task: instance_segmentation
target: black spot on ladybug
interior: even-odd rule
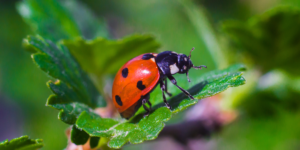
[[[146,88],[145,84],[144,86],[141,80],[137,82],[137,88],[141,90],[144,90]]]
[[[143,55],[142,59],[144,60],[148,60],[152,58],[154,58],[153,54],[148,53],[148,54]]]
[[[128,68],[124,68],[122,71],[122,75],[125,79],[128,75]]]
[[[120,107],[121,106],[123,105],[121,99],[118,95],[115,96],[116,101]]]

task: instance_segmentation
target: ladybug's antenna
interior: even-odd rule
[[[196,48],[193,47],[190,52],[190,55],[188,57],[190,60],[191,56],[191,52]]]
[[[198,69],[202,69],[202,67],[206,68],[208,67],[204,65],[198,66],[194,66],[191,62],[190,66],[191,64],[193,68]],[[191,52],[196,48],[193,47],[190,52],[190,55],[188,57],[190,60],[191,56]],[[188,70],[186,73],[189,83],[190,81],[190,80],[188,76]]]

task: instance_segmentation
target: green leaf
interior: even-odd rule
[[[57,41],[61,39],[71,39],[69,38],[80,36],[80,31],[70,13],[56,0],[26,0],[19,2],[16,9],[20,12],[19,13],[25,20],[36,32],[44,37],[53,41]]]
[[[156,52],[160,45],[154,38],[153,36],[149,35],[132,35],[119,40],[109,40],[102,38],[97,38],[91,41],[87,41],[81,38],[78,38],[74,40],[63,40],[62,43],[67,46],[72,54],[78,61],[84,70],[90,73],[93,73],[98,75],[102,75],[108,73],[114,73],[125,63],[129,60],[141,54],[151,52]]]
[[[83,111],[92,111],[92,108],[100,107],[104,107],[106,103],[85,72],[82,71],[79,65],[75,59],[71,55],[66,47],[59,44],[55,44],[38,36],[30,36],[24,40],[24,47],[35,53],[31,55],[33,59],[37,66],[57,81],[54,82],[50,80],[47,84],[54,94],[49,97],[46,105],[60,110],[59,119],[69,124],[74,124],[78,115]]]
[[[90,147],[93,148],[97,147],[99,143],[100,139],[99,137],[91,137],[90,140]]]
[[[76,37],[82,36],[87,39],[92,39],[98,36],[105,37],[109,37],[109,35],[105,22],[96,18],[93,14],[85,5],[78,1],[69,1],[47,0],[25,0],[18,3],[17,8],[18,12],[24,19],[33,29],[37,33],[43,37],[51,40],[56,42],[62,39],[72,39]]]
[[[234,21],[227,21],[223,22],[222,27],[223,30],[229,38],[233,46],[238,50],[246,54],[247,56],[246,61],[252,60],[253,63],[262,67],[262,71],[266,72],[271,69],[279,68],[292,73],[296,74],[300,73],[299,69],[295,69],[300,62],[298,58],[300,54],[299,33],[300,35],[300,11],[298,8],[290,7],[284,6],[286,7],[278,7],[270,10],[259,16],[254,17],[250,19],[246,22]]]
[[[81,130],[80,130],[77,128],[76,127],[74,124],[71,131],[71,140],[74,144],[79,145],[83,145],[88,141],[89,137],[89,136],[85,131]]]
[[[225,90],[230,87],[235,87],[244,84],[245,80],[243,76],[241,71],[245,69],[243,65],[235,65],[220,71],[213,71],[198,77],[197,80],[198,84],[195,85],[188,90],[194,95],[197,100],[192,100],[188,99],[185,95],[181,93],[171,98],[169,102],[173,109],[169,110],[168,108],[164,107],[164,103],[162,103],[162,98],[159,98],[160,102],[155,101],[156,104],[148,117],[143,118],[143,111],[138,111],[137,115],[129,121],[122,120],[120,121],[107,118],[102,118],[99,116],[92,113],[87,112],[83,112],[78,118],[76,122],[76,126],[80,129],[82,129],[92,136],[108,138],[109,140],[108,146],[112,148],[118,148],[122,147],[125,143],[129,142],[133,144],[141,143],[145,140],[152,140],[156,138],[165,125],[165,122],[169,120],[173,115],[197,103],[201,99],[217,94]],[[158,94],[152,93],[151,96]]]
[[[0,142],[0,149],[3,150],[36,150],[42,147],[43,147],[42,139],[29,139],[29,137],[27,136],[21,136],[21,137],[13,139],[10,141],[7,140]]]
[[[99,19],[99,17],[96,17],[85,4],[77,0],[73,1],[62,1],[62,5],[70,12],[76,23],[81,32],[81,35],[86,39],[93,39],[96,37],[102,37],[107,38],[109,37],[109,33],[106,24],[103,19]]]

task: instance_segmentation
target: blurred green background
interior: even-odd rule
[[[231,109],[239,111],[239,117],[232,123],[224,127],[222,131],[214,135],[208,140],[197,140],[194,149],[251,150],[261,149],[266,150],[283,150],[288,149],[295,150],[300,149],[300,130],[299,126],[300,120],[300,78],[299,74],[300,42],[300,1],[294,0],[198,0],[190,1],[179,0],[125,1],[99,1],[87,0],[78,2],[90,9],[100,21],[105,22],[108,30],[102,31],[100,35],[107,34],[110,39],[117,39],[135,33],[149,33],[154,35],[161,44],[160,51],[169,50],[186,53],[195,46],[192,59],[195,64],[206,64],[210,69],[201,71],[204,72],[220,68],[225,68],[234,63],[244,63],[248,69],[245,75],[247,81],[246,85],[232,90],[230,94],[224,97],[224,109]],[[23,20],[15,7],[19,1],[13,0],[0,0],[0,44],[1,48],[0,55],[0,141],[28,134],[32,138],[42,138],[45,145],[43,149],[48,150],[64,149],[68,143],[64,132],[69,127],[57,119],[57,111],[45,106],[46,99],[51,93],[45,84],[50,78],[35,66],[30,57],[30,53],[26,52],[22,47],[22,39],[30,34],[35,34],[31,27]],[[153,149],[153,145],[158,149],[165,145],[169,146],[163,149],[185,149],[168,140],[163,143],[158,138],[157,140],[137,145],[126,145],[123,149]]]

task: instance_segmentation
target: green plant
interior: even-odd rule
[[[300,29],[298,27],[300,24],[300,12],[299,8],[288,6],[280,6],[267,11],[264,14],[255,16],[244,22],[233,20],[224,21],[221,26],[222,30],[228,38],[227,38],[230,43],[230,48],[236,52],[241,53],[248,58],[241,57],[244,59],[239,58],[240,62],[242,60],[250,61],[253,65],[261,67],[261,71],[265,73],[273,69],[279,69],[283,70],[292,74],[299,74],[299,70],[294,68],[297,67],[292,64],[300,64],[298,59],[300,46],[298,42],[298,37],[300,33]]]
[[[40,148],[43,147],[42,140],[40,139],[31,139],[27,136],[21,136],[23,137],[16,138],[9,141],[7,140],[0,142],[0,149],[3,150],[35,150]]]
[[[197,100],[190,100],[173,86],[168,87],[175,96],[169,99],[172,110],[167,109],[162,102],[161,92],[158,88],[151,93],[151,101],[154,107],[151,113],[148,117],[141,117],[144,112],[143,108],[139,109],[135,116],[128,121],[119,117],[113,118],[102,118],[94,110],[97,108],[105,107],[108,100],[103,87],[106,77],[110,78],[123,63],[139,54],[149,52],[156,52],[160,45],[152,35],[139,34],[131,35],[122,39],[115,40],[111,40],[105,31],[105,23],[96,22],[101,28],[102,33],[92,24],[88,21],[82,21],[82,19],[95,19],[92,14],[87,8],[83,7],[75,2],[71,3],[76,9],[60,2],[30,0],[21,2],[18,6],[18,10],[28,24],[32,26],[35,31],[38,35],[25,38],[23,44],[26,50],[32,53],[32,59],[37,66],[52,78],[47,84],[53,93],[47,100],[47,106],[54,108],[59,110],[58,118],[62,121],[72,126],[70,140],[77,145],[84,145],[90,138],[90,147],[101,147],[103,142],[111,148],[121,148],[125,143],[129,142],[133,144],[141,143],[146,140],[152,140],[156,138],[165,125],[165,123],[178,113],[194,105],[201,99],[215,95],[225,90],[230,87],[236,87],[244,84],[245,80],[242,74],[245,69],[244,65],[237,64],[222,70],[216,70],[203,74],[198,73],[189,75],[193,84],[189,84],[185,76],[178,76],[177,79],[182,87],[188,90]],[[83,9],[86,13],[80,14],[84,16],[74,15],[79,9]],[[61,21],[61,25],[56,23]],[[84,30],[82,29],[90,29],[90,31]],[[90,35],[90,33],[100,33]],[[47,13],[50,11],[55,13]]]
[[[227,69],[217,71],[213,71],[198,77],[191,77],[191,81],[198,83],[192,86],[188,84],[182,85],[185,88],[189,88],[190,93],[194,95],[197,100],[193,101],[185,97],[182,93],[170,99],[169,102],[172,107],[172,112],[163,105],[161,97],[160,99],[161,94],[159,90],[155,90],[151,95],[150,101],[154,104],[154,111],[146,118],[140,117],[143,112],[142,107],[134,118],[129,121],[103,118],[93,112],[93,108],[101,107],[105,106],[105,100],[96,92],[95,88],[75,60],[70,54],[65,46],[59,44],[57,45],[40,37],[28,37],[25,41],[25,45],[28,50],[37,52],[32,55],[33,60],[40,68],[51,76],[57,81],[49,81],[48,85],[55,95],[51,95],[48,99],[47,105],[55,108],[61,110],[59,114],[59,119],[66,123],[73,125],[75,124],[77,128],[82,129],[87,132],[90,136],[97,137],[102,137],[110,139],[109,146],[113,148],[119,148],[127,142],[135,143],[140,143],[144,140],[150,140],[156,138],[158,134],[164,126],[163,122],[167,121],[175,114],[197,103],[199,99],[205,98],[221,92],[229,87],[233,87],[241,85],[245,83],[245,79],[242,77],[243,65],[235,65]],[[83,138],[84,141],[76,140],[79,144],[85,143],[89,138]],[[178,80],[187,80],[182,77]],[[82,132],[83,137],[86,133]],[[85,88],[82,83],[85,83]],[[93,91],[93,93],[87,93]]]

